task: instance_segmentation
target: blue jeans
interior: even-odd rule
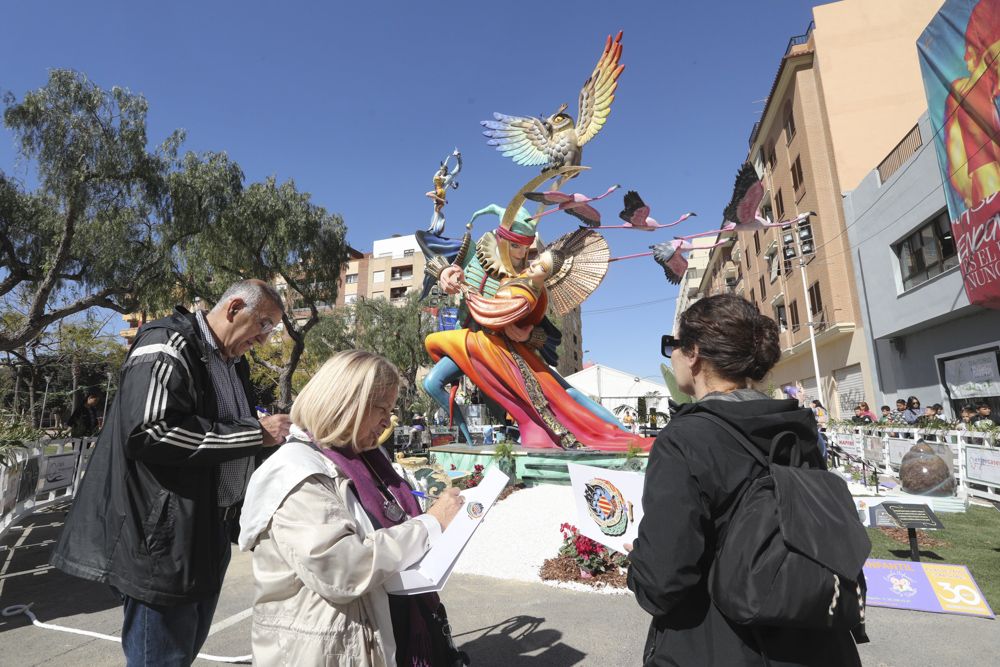
[[[219,597],[218,593],[210,598],[196,602],[174,606],[152,605],[124,595],[124,618],[122,630],[122,646],[125,654],[127,667],[187,667],[191,665],[207,638]],[[220,570],[223,577],[228,566],[230,556],[227,550]]]

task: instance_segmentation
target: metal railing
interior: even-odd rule
[[[915,153],[919,150],[922,145],[922,139],[919,128],[919,125],[915,125],[907,134],[890,152],[877,168],[880,180],[880,184],[884,183]]]
[[[784,54],[787,57],[794,47],[807,43],[810,35],[815,28],[815,22],[811,20],[805,33],[800,35],[794,36],[790,38]]]

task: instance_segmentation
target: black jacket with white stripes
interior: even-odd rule
[[[205,599],[221,591],[225,553],[231,548],[216,503],[219,462],[258,454],[262,445],[262,426],[251,418],[219,423],[215,394],[208,369],[206,349],[193,315],[180,308],[170,316],[142,326],[121,370],[119,388],[52,558],[52,565],[72,575],[110,584],[129,596],[151,604],[174,605]],[[243,358],[235,365],[248,399],[252,402],[248,363]]]

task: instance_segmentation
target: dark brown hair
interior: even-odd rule
[[[720,376],[730,380],[751,380],[760,381],[778,361],[781,355],[778,326],[774,320],[761,314],[755,305],[738,296],[727,294],[708,297],[697,301],[682,314],[679,326],[680,348],[689,353],[696,344],[699,350],[699,356],[711,365]]]

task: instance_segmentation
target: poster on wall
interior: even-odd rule
[[[988,351],[969,355],[944,361],[944,377],[951,399],[970,399],[1000,396],[1000,368],[998,368],[996,348]]]
[[[1000,114],[997,101],[1000,94],[1000,76],[996,62],[1000,44],[1000,0],[947,0],[919,37],[917,47],[936,153],[943,182],[953,234],[966,292],[971,303],[992,308],[1000,308],[1000,195]]]

